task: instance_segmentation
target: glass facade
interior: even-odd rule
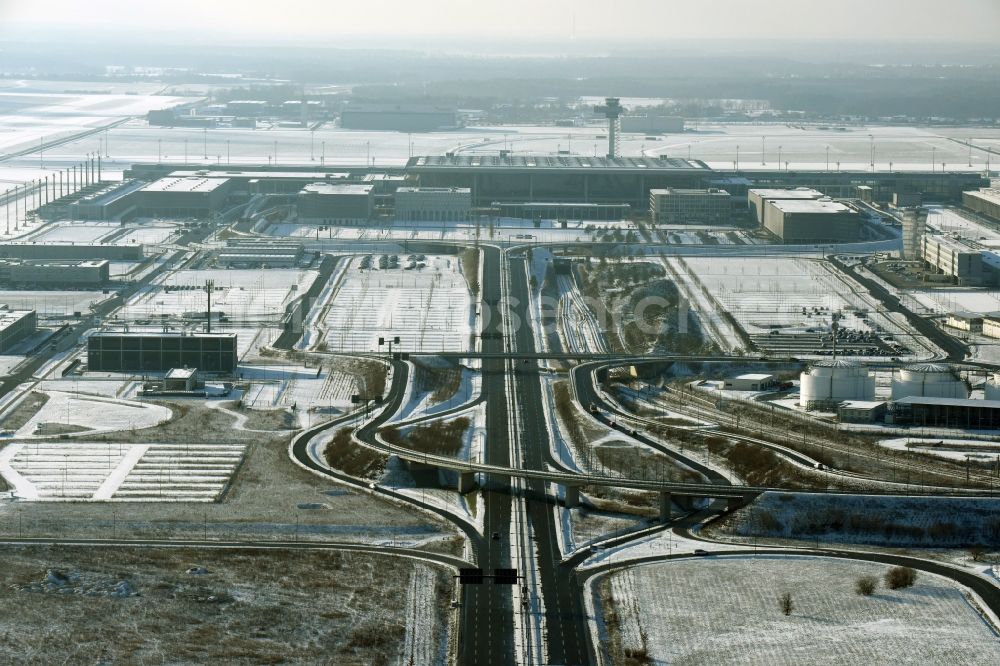
[[[88,339],[88,366],[90,371],[109,372],[164,372],[172,368],[188,367],[207,372],[234,372],[237,365],[237,334],[194,334],[190,335],[143,333],[96,333]]]

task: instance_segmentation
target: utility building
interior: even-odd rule
[[[37,324],[36,310],[9,310],[5,304],[0,309],[0,353],[8,353],[14,346],[35,333]]]
[[[397,220],[408,221],[466,221],[470,219],[471,209],[471,188],[398,187],[395,194],[395,215]]]
[[[963,192],[962,199],[963,206],[972,211],[990,218],[996,221],[1000,221],[1000,188],[984,188],[977,191],[973,191]]]
[[[657,225],[676,224],[720,225],[732,223],[732,199],[727,191],[715,188],[705,189],[665,188],[650,190],[650,211],[652,223]]]
[[[149,372],[166,372],[173,368],[186,367],[196,367],[207,372],[233,373],[237,366],[237,335],[233,333],[193,333],[121,332],[102,331],[92,334],[88,339],[88,367],[89,371],[134,373]]]
[[[297,199],[297,208],[299,221],[306,224],[334,224],[357,225],[363,224],[370,220],[374,210],[373,185],[350,184],[314,183],[304,187],[299,193]]]

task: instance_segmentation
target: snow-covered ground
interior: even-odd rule
[[[110,297],[99,291],[78,291],[74,290],[56,291],[9,290],[0,292],[0,303],[5,304],[12,310],[25,309],[34,309],[40,317],[49,316],[63,317],[72,316],[74,312],[88,313],[89,307],[93,304],[100,302]]]
[[[222,445],[211,443],[179,444],[133,444],[71,441],[67,442],[34,442],[12,443],[0,450],[0,472],[18,499],[37,501],[214,501],[222,491],[244,455],[244,445]]]
[[[620,624],[620,654],[610,654],[610,663],[621,663],[625,651],[647,652],[653,664],[747,664],[803,666],[811,664],[925,664],[976,665],[1000,662],[1000,639],[968,601],[965,590],[948,579],[920,572],[914,587],[897,590],[880,589],[869,598],[854,593],[854,581],[865,574],[881,578],[890,567],[881,564],[801,556],[718,556],[645,565],[611,574],[611,590]],[[787,617],[779,611],[779,595],[790,591],[795,609]]]
[[[295,406],[307,423],[310,418],[310,412],[339,413],[351,409],[350,395],[359,393],[358,382],[353,375],[327,367],[317,368],[306,368],[302,366],[274,365],[244,365],[239,368],[243,378],[250,384],[243,397],[243,402],[248,407],[261,409]]]
[[[206,306],[206,295],[203,288],[206,280],[214,280],[215,287],[212,298],[212,310],[235,320],[280,319],[287,304],[307,291],[318,276],[317,271],[288,269],[235,270],[174,270],[138,292],[122,309],[122,316],[127,318],[156,317],[162,314],[204,313]]]
[[[379,348],[378,339],[400,336],[400,343],[393,347],[401,351],[466,351],[470,346],[474,315],[470,293],[458,259],[454,256],[427,256],[423,269],[405,270],[406,256],[401,256],[399,269],[379,270],[359,270],[360,259],[355,259],[343,280],[323,325],[326,331],[326,342],[328,351],[387,351],[387,347]],[[372,263],[378,265],[377,255]]]
[[[929,354],[926,350],[920,349],[921,339],[902,318],[886,314],[876,300],[825,261],[791,257],[704,257],[693,256],[685,258],[675,274],[686,276],[711,294],[712,303],[694,302],[700,313],[707,307],[730,313],[749,335],[766,334],[779,330],[785,333],[829,332],[832,314],[841,314],[840,328],[864,332],[882,330],[882,335],[892,335],[903,340],[919,356]],[[864,318],[858,315],[859,311],[867,314]]]
[[[17,431],[16,436],[23,438],[36,435],[40,426],[47,424],[85,431],[89,433],[118,431],[151,427],[168,420],[172,417],[171,410],[159,405],[72,392],[45,390],[49,401]],[[66,389],[70,388],[67,381]]]
[[[993,463],[1000,460],[1000,441],[965,439],[933,438],[904,437],[900,438],[883,439],[878,442],[880,446],[899,451],[912,451],[952,460],[963,461],[968,459],[974,462]]]

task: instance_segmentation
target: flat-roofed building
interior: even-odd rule
[[[297,208],[299,221],[306,224],[334,224],[357,225],[367,223],[372,217],[374,209],[373,184],[348,184],[314,183],[305,186],[297,195]]]
[[[984,336],[996,339],[1000,337],[1000,314],[989,314],[984,316],[982,322],[982,333]]]
[[[946,325],[954,329],[970,332],[981,332],[983,328],[984,319],[982,315],[970,312],[961,311],[951,313],[947,316]]]
[[[881,421],[884,419],[887,409],[887,403],[884,401],[859,401],[844,401],[837,408],[838,419],[842,422],[847,423],[872,423]]]
[[[949,427],[967,429],[1000,429],[1000,401],[996,400],[910,396],[892,402],[886,416],[886,424],[927,427]]]
[[[979,190],[963,192],[962,199],[963,206],[968,209],[997,221],[1000,221],[1000,188],[984,188]]]
[[[138,207],[140,215],[154,217],[207,217],[221,210],[228,195],[230,184],[229,179],[204,176],[168,176],[146,185],[138,192],[139,200]]]
[[[817,190],[803,187],[797,188],[751,188],[747,192],[748,205],[753,209],[758,223],[763,225],[765,220],[765,207],[767,202],[781,200],[816,200],[824,198],[824,194]]]
[[[4,304],[0,309],[0,353],[6,353],[23,340],[35,333],[37,325],[37,316],[35,310],[10,310]]]
[[[138,192],[146,186],[145,182],[137,180],[129,180],[124,182],[110,185],[92,193],[86,194],[69,205],[69,213],[74,219],[87,220],[102,220],[125,219],[135,212],[139,203],[139,197]]]
[[[662,114],[651,113],[649,114],[638,114],[621,116],[620,120],[621,126],[621,131],[633,133],[660,134],[665,133],[679,133],[684,131],[684,118]]]
[[[194,367],[207,372],[234,372],[237,366],[237,335],[233,333],[177,333],[101,331],[93,334],[88,338],[88,370],[98,372],[166,372],[173,368]]]
[[[106,260],[74,261],[0,260],[0,281],[19,286],[43,286],[97,287],[110,282],[110,262]]]
[[[795,244],[853,242],[860,240],[861,217],[858,211],[846,204],[826,199],[817,200],[807,199],[793,199],[766,201],[764,212],[764,228],[786,244]]]
[[[251,267],[293,267],[301,260],[304,251],[302,242],[289,239],[275,238],[234,238],[227,240],[227,246],[219,252],[218,259],[220,263],[232,267],[236,266]]]
[[[732,223],[733,199],[727,191],[715,188],[703,189],[679,188],[650,189],[650,211],[652,223],[657,225],[676,224],[719,225]]]
[[[944,235],[925,234],[921,239],[921,256],[926,265],[934,269],[941,274],[951,276],[957,284],[965,286],[979,286],[983,280],[983,261],[981,248],[966,240]]]
[[[754,373],[748,373],[729,378],[724,381],[724,387],[726,390],[745,391],[764,391],[772,389],[778,386],[778,381],[772,374]]]
[[[144,246],[140,244],[89,244],[55,243],[47,242],[13,242],[0,244],[0,258],[7,258],[31,260],[90,260],[103,259],[129,261],[141,261],[144,257]]]
[[[428,187],[407,187],[397,187],[395,195],[395,216],[397,220],[406,221],[466,221],[470,219],[472,204],[471,189],[455,187],[448,188]]]
[[[347,107],[341,113],[340,123],[342,128],[349,129],[409,132],[423,132],[455,127],[457,123],[457,115],[454,109],[433,106],[360,104]]]

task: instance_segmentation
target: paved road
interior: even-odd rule
[[[544,497],[546,489],[544,480],[535,478],[527,481],[528,495],[524,500],[535,539],[536,557],[545,609],[546,652],[550,664],[585,664],[590,662],[587,654],[588,634],[587,617],[574,585],[572,567],[563,566],[558,534],[561,526],[557,524],[555,512],[550,503],[539,501],[532,497]],[[532,360],[516,363],[517,395],[521,443],[526,467],[542,470],[552,459],[547,418],[542,407],[544,400],[537,361]],[[530,322],[530,293],[524,258],[511,258],[509,262],[511,292],[512,314],[522,322]],[[514,330],[516,351],[530,355],[536,351],[531,326],[523,325]]]

